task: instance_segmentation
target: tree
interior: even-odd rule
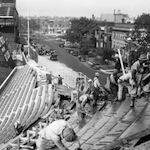
[[[97,22],[91,19],[88,19],[84,17],[82,17],[79,19],[75,18],[71,20],[70,21],[71,26],[70,29],[68,29],[66,33],[67,35],[66,37],[68,41],[72,42],[73,43],[77,42],[78,43],[80,44],[80,50],[82,54],[87,55],[88,55],[88,54],[90,50],[90,49],[95,48],[96,48],[96,44],[95,31],[98,27],[98,26]]]
[[[97,23],[96,21],[90,19],[84,18],[86,17],[82,17],[79,19],[75,18],[71,20],[70,19],[71,26],[69,30],[68,28],[67,34],[68,32],[67,36],[68,38],[70,37],[70,33],[72,34],[71,37],[74,37],[74,41],[79,43],[83,40],[85,36],[91,35],[92,36],[94,34],[95,30],[96,29],[98,24]]]
[[[40,28],[39,20],[37,19],[32,19],[32,17],[29,21],[29,26],[31,31],[39,30]],[[28,22],[26,17],[20,17],[20,26],[21,30],[27,32],[28,26],[27,22]]]
[[[135,29],[133,39],[135,40],[141,45],[145,47],[146,45],[150,43],[150,14],[142,14],[142,15],[138,17],[135,21]]]
[[[99,54],[104,62],[106,59],[109,60],[114,60],[112,57],[115,53],[116,52],[111,49],[105,48],[100,48],[102,49],[98,50],[97,54],[98,52],[98,56]]]
[[[90,50],[91,49],[95,46],[94,45],[92,41],[91,42],[91,38],[89,35],[88,37],[84,37],[84,38],[80,43],[80,52],[85,55],[89,55],[88,54]]]

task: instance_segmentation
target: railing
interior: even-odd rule
[[[15,73],[17,70],[16,66],[11,72],[0,86],[0,95],[2,93],[4,89],[7,85],[11,79],[11,78]]]

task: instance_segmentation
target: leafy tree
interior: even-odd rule
[[[137,19],[135,21],[135,26],[136,24],[135,28],[138,29],[142,29],[143,28],[149,31],[150,29],[150,14],[142,14],[141,16],[137,17]]]
[[[69,38],[71,32],[72,34],[71,38],[72,36],[74,37],[74,41],[80,43],[83,39],[84,41],[85,36],[91,35],[92,36],[94,34],[95,30],[97,27],[97,22],[93,20],[85,18],[86,17],[82,17],[79,19],[75,18],[71,20],[70,21],[71,25],[70,29],[68,29],[67,33],[69,34],[67,35]]]
[[[102,60],[105,61],[106,59],[109,60],[113,60],[112,56],[115,54],[115,53],[116,52],[111,49],[105,48],[101,48],[101,49],[97,51],[97,53],[100,57],[101,55]]]
[[[90,50],[91,49],[95,46],[94,45],[92,41],[91,40],[90,36],[86,37],[80,42],[80,52],[85,55],[89,55],[88,54]]]
[[[68,29],[66,33],[67,33],[67,40],[68,40],[73,43],[77,42],[78,43],[80,44],[80,52],[85,55],[89,55],[88,54],[90,50],[90,49],[95,48],[96,48],[96,44],[95,31],[98,27],[98,26],[97,22],[91,19],[88,19],[84,17],[82,17],[78,19],[76,18],[75,18],[71,20],[70,21],[71,26],[70,29]]]
[[[76,41],[75,37],[76,37],[74,33],[73,35],[73,31],[69,30],[68,29],[66,33],[67,33],[66,39],[72,43],[75,43]]]
[[[145,46],[150,43],[150,14],[142,14],[142,15],[138,17],[135,21],[135,30],[133,38],[134,37],[133,39],[137,41],[140,45]]]
[[[40,29],[40,25],[38,19],[30,19],[29,24],[31,32],[32,31],[39,30]],[[27,32],[28,27],[27,22],[28,22],[26,17],[20,17],[20,24],[21,30],[23,30]]]

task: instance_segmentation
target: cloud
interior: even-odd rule
[[[114,9],[119,10],[121,10],[122,13],[128,14],[132,16],[136,16],[141,14],[144,13],[149,13],[150,0],[145,0],[143,3],[143,0],[104,0],[106,1],[102,0],[34,0],[30,1],[28,0],[29,2],[29,6],[30,14],[33,15],[39,16],[43,15],[50,16],[70,16],[77,17],[84,16],[91,17],[92,15],[93,14],[98,17],[99,17],[101,13],[113,13]],[[17,9],[20,15],[25,15],[27,14],[27,10],[28,4],[27,6],[27,1],[23,0],[17,0]]]

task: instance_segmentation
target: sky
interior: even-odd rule
[[[19,15],[23,16],[27,16],[29,14],[27,13],[29,9],[29,12],[30,16],[49,16],[54,17],[52,16],[67,17],[84,17],[91,18],[92,14],[96,17],[100,17],[102,13],[103,14],[113,14],[115,9],[117,13],[119,9],[123,14],[127,14],[131,17],[137,17],[137,16],[142,14],[143,13],[150,13],[150,0],[16,0],[16,5]]]

